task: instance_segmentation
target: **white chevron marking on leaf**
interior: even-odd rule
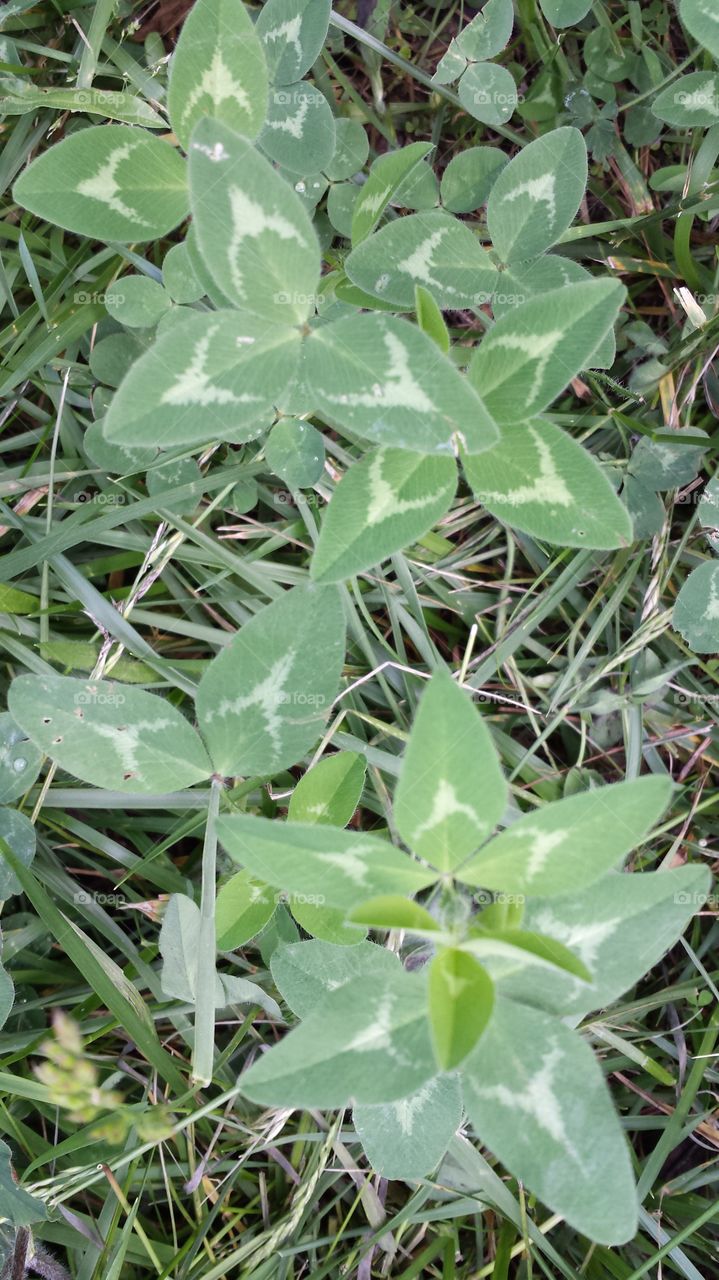
[[[111,152],[107,159],[98,172],[91,177],[82,180],[77,187],[77,193],[95,199],[107,205],[117,213],[125,217],[138,221],[144,225],[149,225],[135,210],[121,199],[119,193],[122,189],[116,179],[117,170],[120,164],[131,155],[133,148],[132,143],[127,143]]]
[[[230,199],[233,230],[228,249],[228,261],[233,284],[240,295],[244,296],[245,292],[242,272],[238,259],[244,240],[255,238],[266,232],[274,233],[283,241],[293,240],[303,248],[309,247],[299,230],[287,219],[280,214],[270,213],[238,187],[233,187],[230,192]]]
[[[265,730],[270,737],[274,748],[278,750],[281,745],[280,732],[282,725],[282,717],[277,709],[284,703],[285,686],[295,658],[295,651],[289,651],[274,664],[266,678],[251,689],[248,693],[234,698],[223,699],[217,708],[205,711],[207,720],[241,712],[256,706],[265,720]]]
[[[565,507],[573,504],[574,500],[563,479],[556,469],[552,456],[550,447],[535,428],[529,427],[528,430],[534,441],[539,457],[539,474],[533,482],[505,492],[484,492],[485,499],[490,502],[495,501],[515,505],[536,502],[549,505],[554,504]]]
[[[527,407],[531,408],[540,393],[546,368],[556,347],[565,335],[562,330],[553,330],[543,334],[525,335],[507,333],[495,338],[490,334],[491,347],[500,346],[525,353],[530,359],[535,361],[537,366],[533,383],[528,395]]]
[[[439,498],[443,491],[439,490],[425,496],[414,499],[400,499],[398,494],[384,478],[382,474],[382,468],[384,460],[384,451],[380,450],[372,461],[369,473],[369,505],[367,511],[366,522],[370,526],[380,523],[387,519],[429,506]]]
[[[320,861],[340,869],[356,884],[361,886],[366,883],[368,870],[367,866],[360,856],[361,850],[357,849],[336,853],[319,853],[315,856]]]
[[[309,102],[308,95],[305,95],[299,105],[297,112],[280,120],[268,121],[265,127],[271,130],[285,132],[297,140],[301,139],[304,134],[304,123],[309,110]]]
[[[516,1093],[504,1084],[487,1087],[479,1085],[474,1086],[479,1096],[489,1099],[494,1099],[504,1106],[528,1115],[557,1142],[561,1145],[571,1159],[583,1168],[581,1157],[567,1134],[557,1094],[553,1091],[552,1082],[554,1074],[563,1057],[561,1050],[554,1044],[545,1055],[538,1070],[527,1082],[523,1092]]]
[[[452,784],[444,778],[440,780],[433,798],[432,809],[428,818],[415,829],[414,838],[418,839],[427,832],[432,830],[452,815],[461,814],[465,816],[481,830],[484,826],[477,812],[469,805],[460,801]]]
[[[415,1125],[415,1118],[419,1113],[420,1117],[424,1106],[431,1098],[433,1093],[432,1082],[429,1082],[411,1097],[402,1099],[392,1104],[398,1124],[404,1134],[409,1135],[413,1132]]]
[[[437,411],[434,403],[415,379],[409,367],[407,350],[397,335],[386,331],[383,338],[388,352],[389,366],[385,375],[385,383],[374,383],[370,392],[332,394],[324,393],[329,401],[346,405],[383,408],[404,408],[426,413]]]
[[[504,199],[508,202],[512,202],[524,195],[534,202],[546,204],[550,221],[553,225],[556,218],[556,179],[554,174],[547,173],[538,177],[526,180],[505,194]]]
[[[213,385],[206,370],[210,343],[220,326],[215,326],[204,335],[198,343],[188,368],[181,374],[176,383],[162,394],[160,403],[164,404],[185,405],[197,404],[201,405],[239,403],[248,403],[260,400],[258,396],[243,392],[239,396],[228,389]]]
[[[435,286],[447,292],[453,293],[457,291],[445,285],[433,275],[431,270],[434,253],[446,232],[447,228],[441,226],[431,233],[425,240],[421,242],[408,258],[397,264],[397,270],[409,275],[413,280],[421,282],[429,286]]]
[[[175,727],[173,720],[162,717],[153,721],[137,721],[122,728],[103,724],[86,722],[86,727],[108,743],[117,754],[124,770],[137,776],[142,776],[138,766],[137,755],[138,747],[148,744],[142,741],[142,731],[161,732],[166,729]]]
[[[550,906],[535,915],[533,926],[540,932],[555,938],[577,953],[582,961],[590,971],[594,968],[600,947],[622,922],[620,918],[613,918],[605,921],[589,923],[569,924],[557,918]],[[578,986],[583,985],[577,978]]]
[[[210,65],[203,74],[199,82],[189,95],[183,109],[182,116],[183,122],[203,96],[208,96],[215,105],[227,100],[234,99],[242,110],[249,110],[251,104],[247,93],[243,86],[234,79],[231,72],[224,61],[220,50],[216,50]]]
[[[269,29],[263,33],[264,42],[282,40],[294,46],[298,58],[302,57],[302,48],[300,38],[302,23],[302,15],[297,15],[274,28]]]

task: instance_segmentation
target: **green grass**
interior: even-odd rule
[[[38,857],[3,915],[4,960],[17,987],[16,1005],[0,1036],[0,1131],[12,1147],[16,1173],[52,1210],[34,1233],[78,1280],[370,1277],[650,1279],[658,1275],[713,1280],[719,1266],[716,904],[711,900],[661,966],[589,1027],[632,1144],[645,1207],[637,1239],[617,1250],[591,1245],[530,1201],[485,1150],[481,1186],[458,1168],[451,1185],[384,1183],[369,1171],[347,1115],[261,1113],[241,1097],[239,1070],[279,1032],[262,1013],[221,1020],[214,1080],[201,1091],[191,1083],[191,1014],[162,1000],[157,965],[158,917],[167,894],[199,889],[207,787],[167,804],[85,789],[50,768],[22,802],[37,823]],[[0,584],[26,593],[0,614],[3,683],[22,672],[113,672],[182,700],[233,630],[286,587],[306,580],[321,507],[353,450],[330,437],[324,478],[295,505],[256,445],[206,449],[200,481],[148,497],[143,473],[110,480],[83,451],[83,432],[100,409],[88,360],[98,325],[107,324],[101,297],[128,266],[156,277],[168,243],[129,249],[88,244],[23,214],[10,200],[12,178],[63,126],[56,112],[4,117],[0,176],[5,208],[0,238],[1,374]],[[718,682],[715,657],[696,658],[671,626],[671,608],[687,573],[708,556],[694,519],[696,494],[690,483],[660,495],[664,513],[657,531],[627,551],[597,554],[544,548],[492,520],[465,487],[440,528],[350,589],[351,624],[345,686],[324,741],[365,754],[369,766],[360,822],[391,821],[388,791],[427,670],[439,654],[479,692],[516,792],[557,799],[579,770],[618,780],[659,759],[683,785],[657,841],[635,862],[638,869],[715,857]],[[658,142],[634,143],[626,125],[647,95],[623,80],[618,85],[620,131],[606,160],[594,153],[585,219],[565,237],[568,246],[617,273],[631,291],[619,354],[611,377],[589,376],[552,416],[622,473],[636,441],[669,424],[709,433],[702,477],[714,474],[715,420],[701,381],[719,343],[719,317],[689,333],[672,286],[718,292],[713,225],[700,220],[719,144],[710,132],[664,129]],[[494,135],[461,112],[454,92],[427,87],[437,60],[462,17],[461,5],[394,5],[388,29],[373,36],[354,27],[356,6],[341,5],[318,75],[322,86],[368,125],[374,153],[418,138],[435,140],[440,168],[462,147],[489,140],[511,149],[535,137],[536,124],[526,112]],[[41,86],[122,86],[162,102],[166,48],[133,42],[127,30],[145,7],[100,3],[63,8],[47,1],[11,6],[0,33],[15,41],[25,76]],[[74,1017],[103,1091],[119,1090],[124,1108],[100,1108],[105,1118],[167,1104],[161,1142],[128,1128],[118,1146],[58,1105],[58,1095],[33,1073],[57,1008]],[[504,61],[521,65],[529,99],[542,73],[555,83],[560,123],[580,118],[562,105],[581,80],[588,23],[556,39],[530,0],[518,0],[516,33]],[[612,41],[659,63],[661,79],[705,65],[702,50],[688,47],[668,5],[596,2],[592,13]],[[239,785],[233,798],[270,816],[283,810],[296,774]],[[105,957],[142,991],[160,1042],[143,1031]],[[686,193],[656,194],[650,175],[668,164],[694,167]],[[233,508],[234,485],[250,476],[259,486],[259,503],[246,515]],[[238,972],[266,979],[266,954],[252,947],[234,956]],[[475,318],[450,315],[454,337],[471,332]]]

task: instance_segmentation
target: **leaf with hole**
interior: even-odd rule
[[[116,791],[162,794],[189,786],[210,776],[212,767],[203,744],[187,719],[165,698],[125,684],[108,681],[94,681],[62,676],[21,675],[13,681],[8,698],[11,714],[30,739],[61,768],[84,781]]]
[[[553,545],[611,549],[626,546],[633,540],[632,523],[626,507],[618,497],[608,477],[590,453],[559,428],[546,421],[536,419],[502,426],[500,443],[483,454],[463,457],[464,472],[477,499],[499,520]]]

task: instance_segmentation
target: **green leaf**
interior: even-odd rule
[[[24,675],[13,680],[8,697],[10,710],[17,723],[43,752],[74,776],[100,787],[123,792],[159,794],[189,786],[208,777],[213,769],[200,739],[183,715],[166,699],[131,686],[108,681],[93,682],[72,677]]]
[[[487,957],[486,962],[499,991],[513,999],[562,1015],[582,1016],[592,1010],[608,1007],[656,964],[681,935],[691,917],[705,904],[710,881],[708,868],[695,865],[665,871],[628,874],[611,872],[589,887],[550,899],[527,899],[524,918],[527,927],[568,947],[592,972],[592,983],[580,982],[557,968],[527,969],[516,950],[513,959]]]
[[[163,260],[162,269],[163,284],[173,301],[179,304],[191,304],[203,297],[204,289],[193,268],[186,242],[182,242],[171,247]]]
[[[251,440],[264,431],[271,416],[274,400],[293,376],[300,354],[299,333],[283,325],[271,326],[229,311],[194,312],[181,324],[159,337],[146,353],[132,365],[116,393],[104,422],[104,434],[107,441],[125,446],[140,445],[150,440],[158,446],[197,445],[214,439]]]
[[[600,787],[548,804],[520,818],[487,845],[455,874],[465,883],[537,897],[549,897],[584,887],[596,881],[640,843],[659,819],[669,803],[673,785],[667,777],[647,776],[633,780]]]
[[[348,917],[349,920],[378,929],[404,929],[411,933],[434,934],[440,930],[440,925],[424,907],[400,895],[389,894],[374,897],[353,908]]]
[[[526,929],[490,927],[485,936],[481,926],[484,912],[472,936],[465,944],[469,950],[486,959],[494,954],[507,955],[507,948],[515,948],[531,957],[530,963],[539,960],[542,965],[560,969],[583,984],[591,982],[592,974],[582,960],[577,957],[573,951],[556,940]],[[533,980],[533,974],[528,984]]]
[[[476,62],[493,57],[502,51],[509,41],[512,32],[514,16],[512,0],[488,0],[484,7],[461,32],[452,43],[468,61]]]
[[[232,951],[242,946],[256,936],[273,916],[277,904],[275,891],[262,881],[258,880],[246,871],[240,871],[219,888],[215,908],[217,945],[219,951]]]
[[[42,762],[42,753],[15,722],[9,712],[1,712],[0,717],[0,804],[7,804],[25,793],[37,778]]]
[[[401,839],[420,856],[444,872],[453,870],[488,837],[504,813],[509,793],[489,731],[468,695],[463,692],[446,669],[440,668],[433,675],[419,705],[406,750],[394,803],[394,818]]]
[[[336,588],[296,587],[265,607],[240,628],[228,646],[213,661],[199,684],[196,701],[198,720],[216,769],[226,775],[268,775],[297,762],[318,738],[338,688],[345,652],[344,611]]]
[[[361,189],[361,193],[354,207],[351,231],[352,246],[356,246],[368,236],[377,224],[388,204],[402,184],[432,149],[432,143],[416,142],[398,151],[387,153],[374,161],[367,181]]]
[[[539,0],[541,9],[549,22],[555,27],[562,28],[576,25],[588,14],[592,6],[592,0]]]
[[[507,159],[500,147],[478,146],[458,152],[450,161],[443,173],[441,183],[441,197],[444,207],[452,213],[464,213],[473,211],[486,203],[493,185],[500,171],[507,164]]]
[[[672,624],[695,653],[716,653],[719,648],[719,562],[707,561],[692,571],[683,584],[674,606]]]
[[[296,895],[287,898],[293,917],[302,928],[314,938],[344,947],[353,947],[366,938],[367,928],[349,923],[346,919],[344,911],[307,900],[307,895]]]
[[[645,437],[641,438],[633,451],[628,470],[644,487],[660,491],[670,490],[690,483],[699,472],[706,447],[684,443],[683,437],[685,433],[680,429],[663,429],[652,439]],[[705,434],[699,429],[694,429],[691,434],[695,436]]]
[[[445,354],[449,353],[451,342],[449,332],[440,308],[431,293],[421,285],[417,284],[415,288],[415,309],[419,328],[434,341],[441,351]]]
[[[637,1229],[637,1198],[627,1146],[600,1068],[588,1044],[557,1019],[498,997],[490,1023],[463,1070],[465,1104],[477,1136],[511,1172],[552,1211],[563,1216],[571,1227],[601,1244],[622,1244],[634,1236]]]
[[[112,292],[106,295],[106,306],[109,314],[121,324],[133,328],[147,328],[155,325],[171,306],[170,296],[161,284],[145,276],[136,275],[122,277],[113,287]]]
[[[186,217],[188,210],[187,178],[184,161],[172,147],[141,130],[118,125],[84,128],[39,155],[17,180],[13,190],[13,199],[39,217],[74,232],[95,239],[125,242],[157,239],[172,230]]]
[[[457,309],[466,306],[478,306],[490,299],[497,281],[497,270],[480,243],[465,224],[443,212],[434,210],[400,218],[382,228],[353,249],[344,264],[349,278],[366,292],[405,310],[414,310],[416,284],[427,286],[441,307]]]
[[[687,30],[704,48],[708,49],[715,59],[719,60],[719,14],[712,0],[680,0],[679,14],[683,23]]]
[[[341,182],[354,176],[365,166],[369,152],[369,142],[366,130],[361,121],[343,117],[335,120],[335,150],[331,159],[324,167],[325,176],[333,183]]]
[[[286,417],[277,422],[270,432],[265,443],[265,456],[270,469],[285,482],[292,491],[316,484],[324,472],[325,453],[323,437],[314,427],[303,421]]]
[[[443,1075],[430,1080],[416,1092],[395,1102],[383,1104],[355,1106],[353,1110],[353,1122],[371,1168],[385,1178],[411,1181],[425,1177],[437,1167],[461,1121],[462,1107],[460,1084],[457,1076]]]
[[[250,139],[257,137],[264,122],[267,108],[268,84],[264,52],[255,27],[241,0],[203,0],[202,4],[195,4],[185,19],[171,64],[168,92],[168,106],[172,127],[182,146],[187,149],[194,126],[204,117],[213,117]]]
[[[335,120],[324,93],[306,80],[275,89],[270,93],[268,117],[258,143],[269,158],[294,174],[315,173],[324,169],[331,161],[335,151]]]
[[[267,0],[260,10],[255,29],[263,44],[271,80],[276,85],[287,85],[299,80],[316,61],[324,44],[327,33],[331,8],[330,0]]]
[[[656,97],[651,107],[653,114],[666,123],[682,127],[711,126],[719,122],[719,75],[711,72],[696,72],[682,76]]]
[[[580,283],[595,278],[580,263],[559,254],[549,253],[529,263],[518,263],[501,274],[499,287],[492,299],[492,307],[495,320],[516,306],[539,294],[545,294],[569,284]],[[587,363],[590,368],[612,368],[616,355],[616,344],[614,332],[610,329]]]
[[[337,1108],[353,1103],[382,1103],[401,1098],[414,1091],[436,1074],[426,1012],[426,983],[421,974],[410,974],[400,968],[371,982],[362,976],[332,991],[304,1021],[254,1063],[241,1078],[242,1092],[255,1102],[273,1106]]]
[[[311,567],[311,576],[318,582],[338,582],[379,563],[393,553],[413,544],[433,527],[450,507],[457,485],[456,465],[451,457],[425,456],[403,450],[380,449],[371,452],[348,469],[325,512]]]
[[[555,545],[611,549],[626,546],[632,541],[632,523],[624,503],[619,499],[606,474],[590,454],[566,433],[547,421],[537,420],[502,426],[500,444],[482,454],[462,458],[467,479],[477,499],[498,519],[535,537]]]
[[[15,1179],[11,1163],[12,1152],[6,1143],[0,1138],[0,1216],[11,1223],[14,1227],[21,1227],[46,1220],[47,1212],[44,1202],[29,1194]]]
[[[163,961],[161,982],[164,996],[195,1004],[195,996],[200,925],[200,908],[185,894],[172,894],[165,910],[160,935],[159,946]],[[255,1004],[264,1009],[270,1016],[283,1019],[278,1004],[257,984],[233,975],[217,973],[215,987],[215,1009],[220,1010],[231,1005]]]
[[[25,815],[14,809],[0,808],[0,840],[4,841],[23,865],[27,867],[31,864],[35,855],[36,841],[35,828]],[[7,862],[0,849],[0,901],[4,901],[13,896],[22,892],[22,886]]]
[[[481,964],[468,952],[454,948],[447,948],[438,952],[430,964],[429,973],[429,1011],[435,1055],[441,1070],[451,1071],[461,1063],[474,1048],[484,1031],[490,1018],[494,1003],[494,989],[491,979]]]
[[[277,324],[302,323],[314,308],[320,271],[320,252],[316,234],[301,200],[252,144],[220,123],[206,118],[194,128],[189,155],[190,195],[198,247],[207,268],[220,290],[244,314]]]
[[[453,453],[456,445],[462,442],[471,453],[490,447],[496,439],[496,428],[478,395],[430,339],[407,321],[384,315],[353,315],[315,329],[306,341],[304,374],[320,413],[358,435],[391,447],[424,453]]]
[[[494,248],[504,262],[514,262],[534,258],[556,242],[572,222],[584,195],[587,179],[587,155],[583,135],[574,127],[564,127],[550,132],[531,142],[516,155],[497,177],[489,197],[487,212],[488,225]]]
[[[618,281],[598,279],[583,283],[573,284],[527,301],[499,319],[484,337],[469,366],[469,378],[479,391],[489,410],[501,424],[522,421],[539,413],[552,402],[586,364],[616,319],[627,291]]]
[[[291,894],[311,895],[317,904],[348,910],[358,902],[370,897],[399,893],[411,895],[426,887],[436,879],[436,873],[412,861],[408,856],[385,841],[367,834],[314,825],[275,821],[251,815],[236,814],[220,817],[218,824],[219,838],[230,856],[256,876]]]
[[[270,965],[273,978],[286,1003],[298,1017],[303,1019],[323,1004],[329,993],[359,978],[364,979],[369,989],[381,985],[387,976],[391,977],[400,969],[400,961],[395,953],[373,943],[362,941],[352,948],[330,944],[324,941],[317,940],[280,946],[273,954]]]
[[[46,88],[22,83],[19,79],[12,82],[4,81],[0,89],[0,115],[18,114],[50,108],[60,111],[76,111],[130,124],[154,128],[166,128],[165,121],[143,100],[128,92],[96,89]]]
[[[342,827],[349,823],[359,803],[365,781],[366,765],[362,756],[352,752],[338,752],[321,760],[305,773],[295,788],[289,801],[288,818],[291,822],[313,823]]]
[[[519,102],[518,90],[513,77],[505,67],[489,62],[473,62],[467,69],[460,80],[458,90],[460,99],[467,112],[476,119],[487,125],[496,127],[505,123],[510,119]]]

